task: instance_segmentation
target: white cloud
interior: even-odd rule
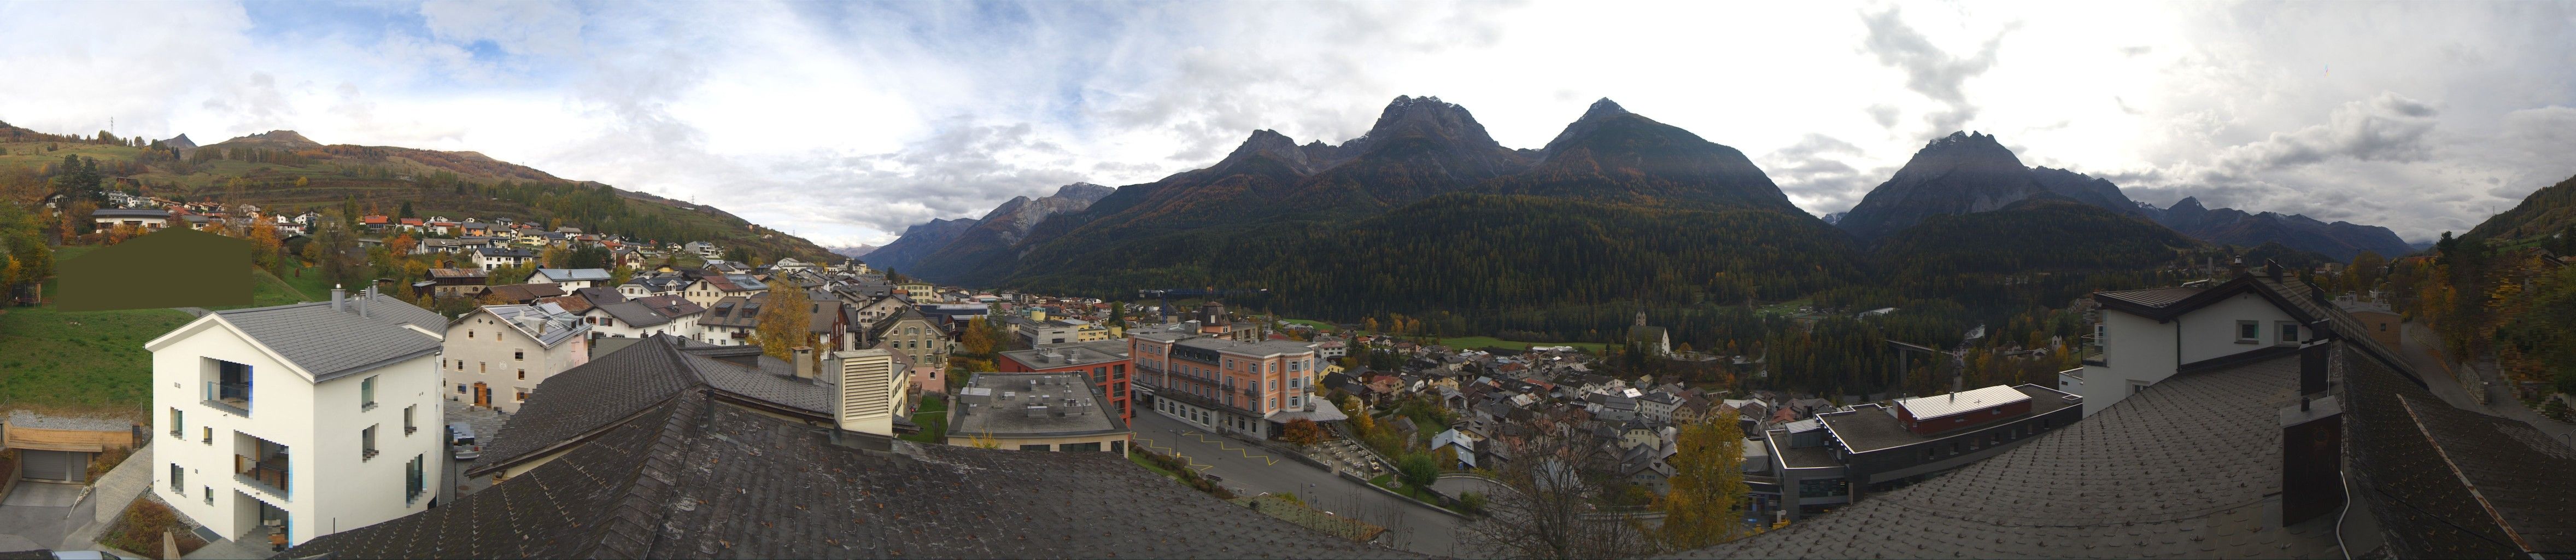
[[[120,134],[164,137],[185,131],[201,142],[290,127],[320,141],[477,151],[565,176],[710,203],[750,219],[828,242],[884,242],[911,222],[979,214],[1011,196],[1045,194],[1061,183],[1136,184],[1215,161],[1253,129],[1274,128],[1298,140],[1342,141],[1360,133],[1394,95],[1435,95],[1469,108],[1506,147],[1538,147],[1598,97],[1750,153],[1801,206],[1818,213],[1846,209],[1926,141],[1954,127],[1996,133],[2028,162],[2108,176],[2150,203],[2197,194],[2210,203],[2388,225],[2411,239],[2466,226],[2573,171],[2575,104],[2576,9],[2562,4],[2176,4],[1992,3],[1879,7],[1798,4],[1398,3],[1203,4],[437,3],[415,6],[205,4],[0,4],[0,31],[14,38],[0,64],[24,79],[0,83],[0,119],[42,130],[93,132],[115,116]],[[119,34],[94,33],[93,21],[118,21]]]

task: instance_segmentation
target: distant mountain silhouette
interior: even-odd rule
[[[2139,208],[2158,223],[2204,241],[2249,247],[2275,242],[2291,249],[2316,253],[2340,261],[2348,261],[2363,251],[2372,251],[2389,258],[2412,252],[2413,248],[2387,228],[2339,221],[2328,223],[2300,215],[2285,215],[2272,212],[2251,213],[2230,208],[2207,209],[2194,197],[2187,197],[2169,208],[2158,209],[2145,205]]]

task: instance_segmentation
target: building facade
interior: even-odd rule
[[[447,326],[440,365],[441,382],[448,399],[513,414],[543,380],[555,374],[587,362],[590,355],[588,343],[592,327],[581,315],[570,313],[553,304],[482,306]]]
[[[1266,438],[1276,434],[1293,413],[1301,413],[1318,406],[1330,407],[1311,397],[1313,379],[1322,373],[1316,350],[1298,341],[1239,342],[1213,334],[1141,330],[1131,332],[1131,360],[1140,375],[1138,382],[1152,389],[1153,408],[1159,413],[1208,429],[1240,433]]]
[[[210,313],[144,345],[153,353],[153,491],[170,506],[226,538],[268,539],[267,527],[275,527],[291,544],[428,510],[447,464],[438,364],[444,318],[386,295],[363,294],[352,298],[336,290],[331,301]]]

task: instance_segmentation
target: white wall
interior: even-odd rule
[[[2172,376],[2181,365],[2275,346],[2279,322],[2292,321],[2291,316],[2258,295],[2247,293],[2186,313],[2172,322],[2163,322],[2109,309],[2102,312],[2105,335],[2104,366],[2086,365],[2083,369],[2083,384],[2076,392],[2084,397],[2084,415],[2093,415],[2132,394],[2141,384],[2150,385]],[[2260,342],[2249,344],[2236,342],[2238,320],[2260,321]],[[2310,333],[2300,332],[2302,340]]]
[[[545,378],[588,362],[588,334],[577,336],[549,348],[481,308],[447,329],[440,364],[442,394],[448,399],[472,403],[471,385],[484,382],[492,392],[492,408],[513,413],[518,410],[517,389],[534,390]],[[457,392],[457,385],[467,386],[467,392]],[[524,357],[514,359],[515,352],[525,352]],[[520,370],[526,370],[526,379],[519,379]]]
[[[425,510],[437,489],[444,465],[443,411],[436,395],[436,354],[314,385],[231,330],[203,319],[181,330],[188,333],[154,352],[152,436],[156,437],[152,489],[176,509],[230,539],[257,525],[256,509],[237,500],[261,499],[289,513],[291,538],[296,544],[320,535],[357,528]],[[236,478],[234,455],[254,452],[237,444],[236,432],[288,447],[289,488],[283,497]],[[237,415],[203,404],[203,382],[217,376],[207,357],[251,366],[250,416]],[[418,502],[405,504],[405,462],[417,454],[432,457],[424,466],[425,492]],[[379,457],[361,461],[361,428],[377,425]],[[361,411],[359,395],[362,379],[376,377],[376,408]],[[420,430],[407,436],[401,432],[404,408],[413,407]],[[170,437],[169,409],[183,409],[182,437]],[[185,468],[184,485],[178,492],[170,489],[169,464]],[[213,443],[205,443],[203,429],[214,428]],[[213,488],[214,504],[206,503],[207,487]]]

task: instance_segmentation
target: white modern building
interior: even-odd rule
[[[2284,276],[2276,266],[2215,284],[2098,292],[2092,297],[2103,306],[2095,335],[2098,352],[2087,352],[2080,372],[2061,373],[2059,387],[2084,397],[2084,415],[2090,416],[2143,389],[2175,375],[2295,352],[2301,344],[2320,336],[2314,329],[2326,327],[2330,305],[2315,298],[2316,291],[2294,276]]]
[[[519,407],[545,378],[587,362],[590,354],[587,339],[592,327],[582,315],[571,313],[551,302],[534,305],[496,305],[479,307],[446,327],[441,364],[441,387],[452,387],[446,398],[513,414]]]
[[[152,490],[175,509],[226,538],[266,542],[271,531],[280,531],[291,544],[428,510],[447,461],[437,369],[445,318],[395,298],[371,293],[350,297],[335,288],[331,301],[213,312],[145,344],[153,356]]]

